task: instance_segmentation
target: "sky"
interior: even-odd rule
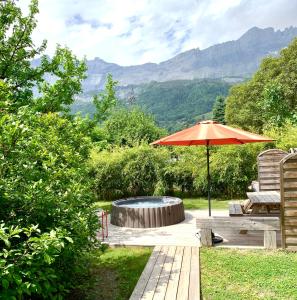
[[[38,25],[33,36],[34,44],[39,45],[44,38],[48,40],[47,54],[53,55],[57,44],[67,46],[80,58],[85,57],[91,59],[98,57],[106,61],[126,66],[152,62],[157,63],[167,60],[180,53],[195,48],[203,49],[215,44],[237,39],[250,28],[256,26],[262,28],[271,27],[282,30],[287,27],[297,26],[297,0],[39,0],[40,12],[38,16]],[[19,4],[26,14],[29,0],[20,0]]]

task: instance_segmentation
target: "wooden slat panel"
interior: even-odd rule
[[[192,247],[192,251],[191,268],[190,275],[189,294],[188,298],[189,300],[192,299],[199,300],[200,298],[200,269],[199,252],[199,248],[197,247]]]
[[[166,300],[176,300],[178,287],[179,283],[180,274],[184,249],[184,247],[178,246],[176,250],[174,260],[171,271],[170,277],[168,283],[165,299]]]
[[[188,299],[189,289],[189,284],[190,280],[189,275],[190,277],[191,261],[191,249],[190,247],[186,247],[184,251],[183,259],[182,263],[178,289],[177,298],[175,299],[180,300],[186,300]]]
[[[137,283],[135,288],[130,297],[130,300],[140,300],[144,292],[146,286],[149,280],[151,274],[156,262],[161,248],[160,246],[156,246],[153,251],[150,257],[148,262],[145,267]]]

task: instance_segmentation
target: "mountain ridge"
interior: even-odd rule
[[[111,73],[115,80],[119,81],[119,86],[136,85],[154,81],[161,82],[176,80],[187,80],[209,78],[235,78],[239,81],[243,78],[249,77],[255,72],[263,58],[269,55],[276,55],[280,50],[288,45],[297,35],[297,27],[290,27],[283,30],[276,30],[271,27],[262,29],[257,27],[252,27],[238,39],[214,45],[202,50],[198,48],[189,50],[181,53],[163,62],[157,63],[147,63],[139,65],[125,66],[121,66],[114,63],[106,62],[100,58],[96,58],[87,61],[88,69],[88,77],[84,82],[84,90],[88,92],[94,90],[102,89],[105,83],[106,74]]]

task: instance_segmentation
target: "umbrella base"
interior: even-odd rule
[[[212,231],[212,244],[215,245],[213,244],[218,244],[223,242],[223,238],[219,236],[216,236]]]

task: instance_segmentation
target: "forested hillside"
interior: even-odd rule
[[[137,96],[135,102],[147,111],[154,115],[158,124],[170,131],[176,131],[194,123],[203,118],[203,114],[210,112],[217,96],[220,95],[226,96],[231,85],[223,81],[204,80],[180,81],[182,80],[161,83],[155,82],[145,85],[141,93]]]
[[[137,105],[154,116],[159,126],[165,128],[171,132],[183,128],[209,116],[216,98],[218,95],[226,96],[231,85],[221,80],[200,80],[182,80],[163,82],[154,82],[147,84],[135,86],[121,87],[118,90],[119,97],[122,99],[124,105]],[[77,101],[72,107],[72,112],[76,112],[80,111],[84,114],[88,113],[92,116],[94,112],[94,108],[93,103]]]

